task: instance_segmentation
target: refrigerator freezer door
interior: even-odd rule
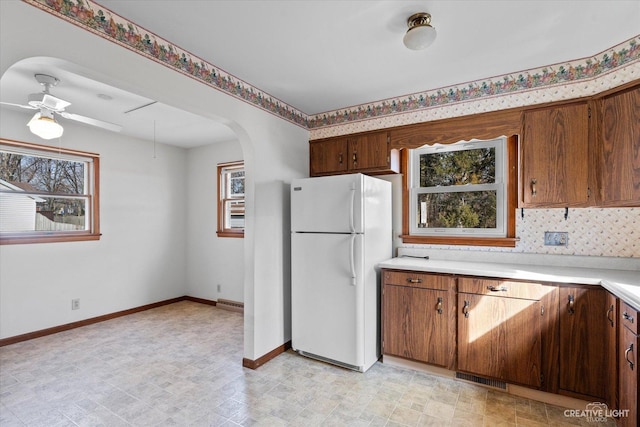
[[[292,273],[292,347],[309,355],[317,356],[349,366],[363,369],[365,354],[364,289],[364,281],[362,275],[362,235],[336,234],[292,233],[292,252],[293,256]],[[354,283],[354,270],[356,278]]]
[[[363,176],[359,174],[352,174],[315,178],[297,179],[291,183],[291,226],[293,232],[308,232],[359,233],[363,232],[363,198],[362,194],[363,182]]]

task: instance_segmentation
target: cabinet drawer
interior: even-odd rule
[[[638,311],[634,309],[627,304],[621,301],[620,311],[621,321],[622,325],[626,326],[630,330],[637,335],[639,334],[638,319]]]
[[[429,289],[448,290],[455,286],[455,282],[451,276],[432,274],[422,272],[406,271],[383,270],[383,284],[388,285],[406,286]]]
[[[534,300],[539,300],[546,294],[553,291],[556,287],[549,285],[544,285],[540,283],[492,279],[463,277],[458,279],[458,292],[463,293],[498,296]]]

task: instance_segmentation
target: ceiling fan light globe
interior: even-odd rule
[[[430,25],[419,25],[408,29],[403,39],[403,42],[406,47],[412,50],[422,50],[427,48],[435,41],[437,33],[435,29]]]
[[[64,130],[62,126],[56,122],[53,118],[44,116],[40,113],[36,113],[36,115],[31,119],[27,125],[32,133],[38,136],[43,139],[47,140],[51,139],[58,138],[62,135]]]

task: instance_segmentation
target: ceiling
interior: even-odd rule
[[[456,1],[243,0],[179,1],[155,0],[97,0],[105,7],[146,29],[307,114],[313,114],[492,77],[593,56],[639,34],[640,0],[542,1],[538,0]],[[0,80],[1,102],[24,103],[28,94],[40,89],[32,74],[46,72],[54,75],[62,81],[51,93],[72,103],[68,111],[124,125],[123,133],[145,139],[153,138],[154,120],[159,141],[186,147],[234,138],[225,126],[157,103],[131,113],[123,112],[154,101],[106,85],[78,74],[68,64],[33,60],[11,68]],[[408,16],[419,11],[429,12],[438,35],[434,44],[424,51],[410,51],[401,44]],[[108,102],[98,97],[101,92],[114,98]]]

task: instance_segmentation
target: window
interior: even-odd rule
[[[244,162],[232,162],[218,165],[218,193],[219,197],[218,210],[218,229],[217,234],[221,237],[244,237],[245,215],[244,185],[245,181]]]
[[[71,150],[0,139],[0,244],[34,243],[87,240],[96,240],[100,238],[99,227],[98,178],[99,155]]]
[[[405,195],[409,200],[405,205],[410,209],[406,217],[408,235],[403,236],[404,243],[425,243],[493,245],[501,239],[513,238],[514,230],[515,207],[509,203],[514,200],[514,185],[509,185],[508,160],[511,156],[506,137],[485,141],[473,140],[444,145],[438,144],[409,150],[408,159],[408,174]],[[510,246],[503,241],[499,246]]]

